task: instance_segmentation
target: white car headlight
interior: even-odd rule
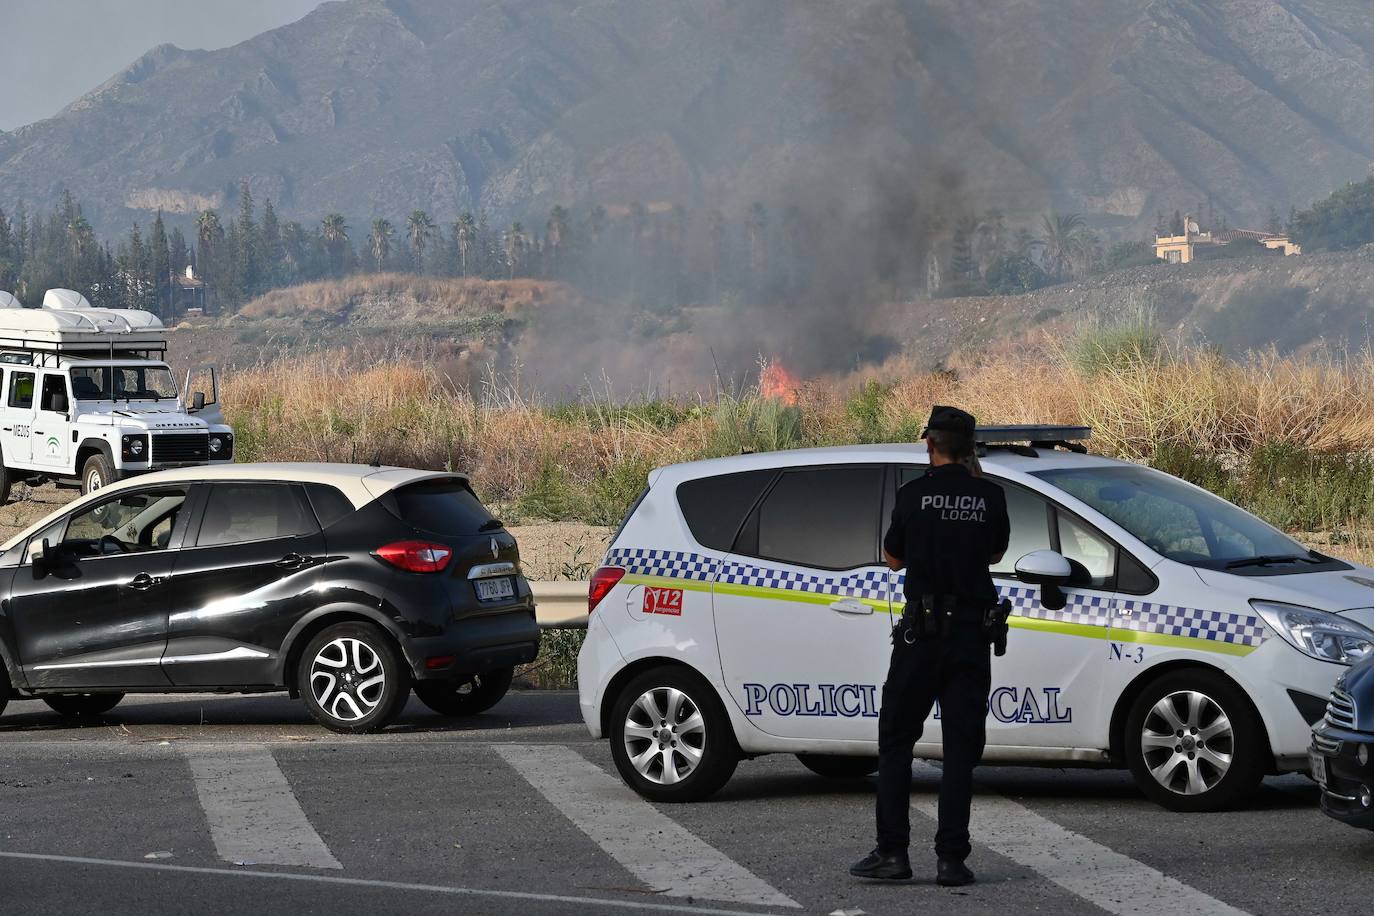
[[[1319,660],[1348,665],[1359,662],[1374,655],[1374,632],[1355,622],[1337,615],[1295,605],[1252,599],[1251,605],[1276,632],[1301,652]]]

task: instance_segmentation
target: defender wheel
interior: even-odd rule
[[[327,627],[310,640],[300,658],[296,674],[299,693],[312,717],[325,728],[340,733],[370,733],[382,730],[396,718],[404,706],[409,693],[410,673],[388,635],[374,624],[349,622]]]
[[[638,674],[618,694],[611,711],[609,735],[613,760],[623,780],[640,795],[655,802],[697,802],[712,795],[728,781],[738,763],[739,753],[729,718],[713,688],[703,678],[682,667],[666,666]]]
[[[814,773],[824,777],[838,779],[855,779],[869,776],[877,772],[879,764],[877,757],[806,754],[796,754],[798,761]]]
[[[0,455],[0,505],[8,504],[10,498],[13,476],[9,469],[3,466],[3,457]]]
[[[441,715],[458,718],[477,715],[489,709],[502,699],[509,689],[513,676],[513,666],[479,674],[466,676],[456,681],[417,681],[413,687],[415,694],[428,708]]]
[[[82,468],[82,494],[85,495],[96,491],[115,482],[115,472],[110,460],[102,453],[97,453],[88,457]]]
[[[43,697],[44,702],[62,717],[69,719],[84,719],[98,717],[110,711],[121,702],[125,695],[121,693],[103,693],[101,694],[68,694],[47,696]]]
[[[1127,760],[1136,783],[1148,797],[1169,810],[1185,812],[1218,811],[1234,806],[1253,792],[1262,780],[1268,751],[1259,720],[1240,689],[1219,674],[1204,670],[1184,670],[1169,673],[1150,683],[1136,699],[1126,720],[1124,744]]]

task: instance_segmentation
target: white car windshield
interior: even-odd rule
[[[1285,568],[1289,571],[1311,571],[1312,565],[1332,562],[1327,558],[1311,552],[1291,538],[1237,506],[1161,472],[1143,467],[1084,467],[1035,472],[1035,476],[1072,495],[1131,533],[1153,550],[1169,559],[1192,566],[1228,570]]]
[[[107,366],[94,365],[75,367],[70,370],[73,395],[76,400],[154,400],[177,399],[178,391],[170,369],[164,366]]]

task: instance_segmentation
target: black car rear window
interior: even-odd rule
[[[677,487],[678,503],[694,539],[703,546],[724,551],[730,551],[741,525],[763,491],[776,475],[776,470],[768,469],[700,478],[684,482]]]
[[[335,487],[316,483],[306,483],[306,490],[314,511],[322,528],[327,528],[351,514],[355,510],[352,502],[340,491]]]
[[[418,482],[399,488],[392,493],[390,502],[396,515],[412,527],[440,535],[467,536],[500,528],[501,524],[490,514],[463,480],[454,478],[443,478]]]

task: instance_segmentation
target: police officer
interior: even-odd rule
[[[938,857],[937,882],[948,887],[969,884],[976,879],[964,863],[971,850],[968,830],[974,769],[983,751],[990,680],[990,644],[983,617],[999,600],[988,569],[999,560],[1008,546],[1009,526],[1004,493],[998,485],[973,473],[975,417],[955,407],[936,406],[923,433],[930,456],[930,470],[901,488],[884,545],[885,560],[894,571],[905,567],[906,610],[894,632],[892,653],[880,709],[876,849],[849,870],[853,876],[904,881],[912,876],[908,855],[910,837],[909,810],[913,748],[937,698],[940,704],[944,751],[935,849]]]

